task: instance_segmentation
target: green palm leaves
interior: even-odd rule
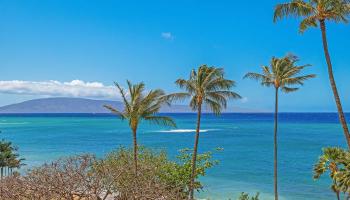
[[[288,3],[278,4],[275,8],[274,21],[281,19],[288,16],[295,17],[301,17],[303,18],[301,22],[298,30],[302,33],[310,27],[318,27],[318,21],[323,21],[328,20],[336,22],[348,22],[347,16],[350,14],[350,4],[348,0],[311,0],[307,1],[301,0],[294,0]]]
[[[175,83],[182,89],[186,92],[176,93],[166,96],[166,99],[171,101],[184,99],[185,98],[190,98],[190,102],[189,105],[193,110],[197,111],[197,122],[195,139],[193,152],[192,159],[192,171],[190,179],[189,190],[189,199],[192,200],[194,197],[194,185],[196,174],[196,170],[197,156],[199,137],[201,120],[202,108],[202,104],[207,105],[214,114],[220,114],[223,109],[227,107],[227,100],[233,98],[233,99],[242,98],[236,93],[229,90],[235,86],[235,82],[224,78],[224,72],[222,68],[210,67],[206,65],[201,65],[196,72],[196,70],[192,70],[190,74],[189,79],[178,79]]]
[[[342,192],[346,193],[349,197],[350,175],[350,152],[346,150],[339,148],[323,148],[323,155],[320,156],[318,161],[314,167],[314,179],[318,179],[324,174],[328,172],[331,179],[332,179],[332,183],[331,188],[336,194],[339,200],[339,193]]]
[[[176,93],[168,95],[168,99],[172,101],[177,100],[181,100],[186,98],[190,98],[190,106],[193,110],[197,110],[202,104],[206,104],[210,109],[213,113],[218,114],[225,108],[227,107],[227,99],[237,99],[242,97],[236,93],[229,90],[235,86],[235,82],[224,78],[224,72],[222,68],[209,67],[206,65],[201,65],[196,72],[196,70],[192,70],[190,74],[189,79],[178,79],[175,83],[182,89],[187,92]]]
[[[19,154],[17,152],[17,148],[13,146],[11,142],[7,142],[3,140],[1,141],[0,142],[0,175],[1,179],[4,175],[10,175],[13,173],[13,169],[18,169],[23,166],[23,163],[22,163],[24,159],[19,158]]]
[[[303,65],[299,66],[295,64],[299,61],[295,55],[287,55],[286,57],[280,58],[273,57],[271,60],[270,66],[262,66],[262,73],[248,73],[243,77],[253,79],[259,81],[261,85],[269,87],[273,86],[276,88],[280,88],[282,91],[287,93],[295,91],[299,89],[297,86],[301,86],[305,80],[315,77],[315,74],[305,75],[300,75],[303,69],[311,65]]]
[[[124,109],[121,111],[108,105],[104,106],[123,120],[128,120],[130,127],[136,130],[139,122],[143,120],[152,123],[168,126],[176,126],[174,122],[171,118],[163,116],[158,116],[156,115],[159,111],[162,105],[163,105],[167,102],[163,98],[165,94],[161,89],[152,90],[145,94],[145,87],[144,83],[139,83],[134,85],[129,81],[127,81],[128,89],[127,93],[117,82],[115,84],[122,98],[124,106]]]
[[[340,122],[343,128],[344,135],[349,149],[350,147],[350,133],[342,106],[341,100],[339,96],[337,88],[335,79],[333,73],[333,68],[330,54],[328,48],[327,36],[326,31],[326,21],[341,22],[347,23],[349,18],[347,18],[350,14],[350,0],[307,0],[309,1],[301,0],[293,0],[290,2],[276,5],[274,16],[274,21],[290,16],[295,17],[302,18],[302,20],[299,27],[299,31],[302,33],[310,27],[317,27],[319,24],[322,35],[322,40],[325,57],[328,71],[329,79],[333,94],[337,108]]]
[[[300,75],[303,69],[310,65],[304,65],[300,66],[296,65],[298,61],[297,57],[291,54],[281,58],[277,58],[273,57],[271,60],[270,66],[262,66],[262,73],[248,73],[243,77],[253,79],[259,81],[261,85],[269,87],[273,86],[275,89],[275,103],[274,126],[274,186],[275,200],[278,200],[278,168],[278,147],[277,149],[278,143],[277,137],[278,127],[278,93],[280,89],[284,92],[287,93],[295,91],[299,89],[297,86],[303,85],[304,81],[316,76],[314,74],[306,75]]]
[[[146,93],[144,83],[133,84],[129,81],[127,81],[128,89],[126,92],[117,82],[115,84],[121,96],[124,106],[123,110],[119,110],[109,105],[104,106],[123,120],[127,120],[132,131],[133,135],[134,157],[134,161],[135,175],[137,175],[137,149],[138,145],[137,140],[137,130],[140,122],[145,121],[156,124],[160,125],[169,126],[176,126],[175,122],[170,118],[166,116],[161,116],[157,115],[160,109],[163,104],[167,103],[164,97],[165,93],[160,89],[152,90]]]

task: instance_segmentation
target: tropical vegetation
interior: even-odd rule
[[[58,160],[32,169],[24,175],[15,175],[7,177],[2,181],[0,181],[0,198],[6,200],[39,200],[56,199],[79,200],[100,200],[113,199],[118,200],[141,199],[156,199],[183,200],[187,198],[188,192],[188,182],[191,171],[191,156],[188,150],[181,151],[177,160],[173,161],[168,159],[166,153],[162,151],[157,151],[143,147],[139,147],[139,174],[136,178],[134,174],[133,149],[120,148],[99,159],[92,155],[81,155],[64,158]],[[206,170],[217,164],[217,161],[212,159],[212,153],[210,152],[197,155],[199,159],[197,176],[205,175]],[[196,183],[196,189],[200,189],[202,185],[198,180]],[[138,184],[137,189],[133,187],[136,180]]]
[[[180,78],[175,83],[182,89],[186,92],[180,92],[171,94],[166,96],[166,99],[172,101],[178,100],[182,100],[187,98],[191,99],[189,105],[193,110],[197,112],[197,121],[195,139],[193,151],[192,166],[192,170],[189,187],[190,194],[189,195],[189,199],[193,200],[194,196],[194,188],[196,173],[197,156],[199,140],[201,120],[202,110],[204,104],[215,114],[220,114],[222,110],[226,108],[228,99],[236,99],[241,98],[240,95],[230,90],[235,86],[235,81],[224,78],[224,71],[222,68],[210,67],[206,65],[202,65],[196,70],[192,70],[188,79],[184,79]]]
[[[259,81],[262,86],[270,87],[274,87],[275,91],[275,103],[274,126],[274,184],[275,200],[278,200],[278,145],[277,131],[278,129],[278,94],[280,90],[285,93],[288,93],[296,91],[299,89],[297,86],[301,86],[307,80],[316,76],[314,74],[304,75],[299,75],[304,69],[310,65],[303,65],[299,66],[295,64],[298,62],[297,57],[291,54],[282,58],[278,58],[274,57],[271,59],[270,66],[262,66],[262,73],[255,73],[251,72],[246,74],[243,78],[248,78],[253,79]]]
[[[255,195],[250,197],[248,193],[246,193],[242,192],[238,198],[238,200],[259,200],[259,193],[258,193]]]
[[[0,177],[2,180],[4,176],[11,176],[14,172],[14,170],[18,170],[20,168],[24,165],[23,163],[24,159],[23,158],[19,158],[19,154],[17,153],[18,149],[17,147],[16,147],[10,142],[3,140],[1,140],[0,143]]]
[[[116,108],[114,108],[110,105],[105,105],[105,107],[118,116],[121,120],[127,120],[130,127],[132,131],[133,142],[134,156],[134,167],[135,175],[139,174],[138,173],[137,152],[138,152],[137,131],[140,122],[144,121],[160,125],[169,126],[175,127],[176,125],[174,121],[170,117],[157,115],[162,105],[164,105],[166,102],[164,98],[165,93],[162,89],[150,90],[147,94],[145,91],[145,84],[143,83],[133,84],[129,81],[127,81],[128,89],[127,93],[118,83],[114,83],[120,94],[124,104],[123,110],[119,110]]]
[[[319,158],[317,162],[314,167],[314,179],[318,179],[324,174],[328,174],[332,182],[331,187],[332,191],[336,194],[337,199],[340,200],[340,194],[343,193],[346,199],[350,199],[350,154],[349,150],[345,150],[341,148],[335,147],[329,147],[323,149],[323,154]]]
[[[302,33],[307,29],[311,27],[318,27],[319,25],[322,35],[322,40],[324,52],[328,69],[329,80],[330,82],[338,112],[339,117],[343,130],[346,141],[349,149],[350,147],[350,136],[348,127],[344,113],[342,105],[338,92],[337,87],[333,73],[333,68],[328,47],[327,37],[326,30],[326,22],[347,23],[350,12],[350,2],[347,0],[307,0],[309,1],[301,0],[292,0],[291,2],[279,4],[275,7],[274,18],[275,23],[278,20],[288,16],[297,17],[302,19],[299,26],[299,31]]]
[[[188,78],[180,78],[174,83],[184,91],[170,94],[166,94],[162,89],[146,90],[144,82],[133,84],[128,80],[126,89],[117,83],[115,84],[123,104],[123,108],[117,108],[111,105],[104,106],[122,120],[127,121],[132,133],[132,148],[120,148],[100,158],[93,155],[84,154],[60,159],[29,170],[21,174],[17,171],[23,166],[23,159],[19,157],[18,150],[12,143],[4,140],[0,141],[0,199],[9,200],[59,200],[63,199],[76,200],[105,200],[109,199],[122,200],[132,199],[137,200],[151,199],[164,200],[194,200],[194,191],[202,191],[203,185],[199,178],[206,175],[207,170],[217,165],[218,161],[213,159],[212,152],[199,152],[199,141],[201,130],[201,119],[204,112],[208,111],[217,115],[221,113],[227,108],[228,100],[242,98],[239,94],[231,90],[235,87],[235,81],[226,78],[223,68],[205,65],[201,65],[196,69],[191,70]],[[339,119],[349,149],[343,149],[339,147],[330,147],[324,148],[321,155],[313,168],[313,177],[316,181],[326,174],[331,180],[331,188],[338,200],[342,198],[350,199],[350,143],[350,135],[333,72],[333,67],[328,46],[326,26],[328,22],[346,23],[350,14],[350,0],[291,0],[290,2],[277,4],[274,10],[273,22],[276,22],[286,17],[294,17],[302,19],[299,26],[299,32],[304,33],[309,27],[319,27],[321,31],[323,48],[328,71],[329,79],[336,105]],[[176,127],[175,122],[169,117],[158,113],[164,104],[170,106],[172,102],[189,99],[189,107],[195,112],[197,117],[193,148],[180,150],[179,155],[173,160],[169,159],[166,152],[153,150],[139,145],[138,138],[139,125],[143,122],[147,122],[163,126]],[[278,183],[278,150],[279,92],[288,93],[297,91],[308,80],[315,77],[315,74],[303,74],[305,69],[311,65],[298,65],[299,59],[291,53],[281,58],[273,57],[268,65],[261,67],[261,73],[249,72],[243,77],[258,81],[263,86],[274,88],[274,102],[273,165],[274,199],[278,200],[279,196]],[[253,196],[246,193],[241,193],[237,200],[259,200],[259,193]]]

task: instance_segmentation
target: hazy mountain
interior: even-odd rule
[[[95,100],[79,98],[44,98],[42,99],[37,99],[33,100],[25,101],[21,103],[13,104],[1,107],[0,108],[0,113],[109,113],[109,111],[102,106],[105,105],[111,105],[119,109],[123,108],[122,102],[117,101],[99,100]],[[187,107],[189,106],[181,105],[174,105],[170,107],[166,106],[161,109],[161,112],[166,113],[183,113],[194,112]],[[234,109],[229,109],[225,112],[260,112],[258,111],[250,110],[239,108],[232,108]],[[205,108],[203,112],[207,112]]]

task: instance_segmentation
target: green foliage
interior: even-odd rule
[[[299,89],[291,86],[298,85],[303,85],[304,81],[315,77],[315,74],[305,75],[299,75],[304,68],[310,66],[308,65],[296,66],[296,62],[299,62],[296,56],[290,54],[282,58],[278,58],[274,57],[272,58],[270,66],[262,66],[262,73],[247,73],[243,78],[248,78],[256,80],[260,82],[264,86],[268,87],[273,86],[276,88],[281,88],[282,91],[287,93],[292,92]]]
[[[319,158],[318,162],[314,166],[314,179],[319,179],[323,174],[328,173],[332,181],[331,189],[336,193],[344,192],[345,194],[349,196],[350,186],[350,154],[349,150],[345,150],[340,148],[334,147],[323,148],[323,154]]]
[[[348,17],[350,13],[350,4],[348,0],[311,0],[307,1],[303,0],[293,0],[287,3],[278,4],[275,8],[274,17],[275,22],[278,20],[288,16],[302,18],[302,21],[300,22],[299,31],[302,33],[310,27],[318,27],[318,21],[323,21],[328,20],[336,22],[348,22]]]
[[[148,185],[150,181],[160,185],[166,190],[179,192],[183,197],[187,197],[188,193],[188,185],[191,172],[191,161],[192,155],[189,149],[181,150],[175,161],[171,161],[167,156],[165,152],[163,151],[158,152],[144,147],[139,147],[139,156],[138,160],[139,164],[139,175],[136,177],[139,189]],[[132,149],[121,148],[112,152],[95,164],[94,171],[108,174],[113,176],[101,176],[105,177],[103,181],[107,184],[111,184],[118,188],[118,191],[121,191],[120,187],[129,189],[133,187],[135,177],[132,170],[133,160],[133,153]],[[205,176],[207,169],[208,169],[218,164],[218,161],[212,159],[212,152],[207,152],[198,155],[197,165],[198,163],[197,173],[197,177],[201,176]],[[195,189],[200,190],[202,187],[201,181],[196,181]],[[118,174],[118,178],[115,180],[113,174]],[[125,189],[125,193],[130,192]],[[106,169],[108,169],[108,173],[106,173]]]
[[[249,194],[242,192],[238,198],[237,200],[259,200],[259,194],[258,192],[255,196],[249,197]]]
[[[117,82],[115,84],[123,100],[124,105],[124,109],[121,111],[106,104],[105,107],[122,119],[128,121],[131,128],[136,130],[139,122],[143,120],[151,123],[168,126],[176,126],[175,122],[171,118],[164,116],[156,116],[160,109],[163,104],[167,103],[163,97],[165,95],[164,91],[159,89],[151,90],[147,93],[145,91],[145,87],[144,83],[133,84],[129,81],[127,81],[128,91],[125,91]]]
[[[190,74],[189,79],[178,79],[175,83],[182,89],[186,91],[186,92],[175,93],[167,96],[167,99],[172,101],[177,100],[181,100],[186,98],[190,98],[190,106],[193,110],[197,110],[198,107],[202,105],[202,103],[206,104],[215,114],[219,114],[227,105],[227,99],[231,98],[235,99],[242,98],[236,93],[229,90],[235,86],[235,82],[224,78],[224,72],[223,68],[209,67],[206,65],[201,65],[197,71],[193,69]]]
[[[192,169],[192,149],[182,149],[177,157],[177,161],[173,162],[169,165],[165,166],[164,170],[160,177],[170,185],[175,185],[181,188],[183,192],[187,194],[188,190],[187,186],[188,186],[191,175]],[[202,184],[198,179],[198,177],[206,175],[206,171],[219,163],[217,160],[212,160],[212,152],[205,152],[197,155],[197,164],[195,176],[194,188],[198,191],[203,188]]]
[[[9,175],[13,174],[13,170],[15,169],[19,169],[22,165],[23,167],[23,163],[22,163],[24,159],[20,158],[19,159],[19,154],[17,153],[18,149],[17,147],[13,146],[13,144],[4,140],[1,140],[0,143],[0,175],[1,179],[4,175]]]

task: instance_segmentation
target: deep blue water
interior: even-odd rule
[[[219,199],[235,199],[240,192],[261,192],[263,200],[272,200],[273,189],[273,114],[261,114],[224,114],[219,117],[208,114],[203,115],[201,136],[199,143],[199,152],[209,151],[219,147],[224,148],[222,152],[215,153],[215,159],[220,160],[220,164],[209,171],[206,177],[202,179],[206,189],[197,195],[202,198]],[[120,146],[129,146],[131,142],[131,134],[127,124],[110,115],[62,114],[30,114],[26,115],[0,115],[0,128],[2,137],[15,143],[20,149],[20,153],[26,160],[27,167],[37,166],[43,163],[65,156],[83,153],[93,153],[101,156]],[[330,146],[345,146],[345,141],[341,127],[338,122],[337,113],[280,113],[279,119],[279,190],[282,200],[325,200],[334,199],[334,195],[329,188],[330,183],[327,176],[318,181],[312,180],[312,168],[323,147]],[[175,119],[178,126],[175,130],[153,125],[141,125],[139,132],[139,144],[166,150],[172,158],[178,154],[178,150],[184,148],[192,148],[193,143],[196,115],[192,114],[167,114]]]

